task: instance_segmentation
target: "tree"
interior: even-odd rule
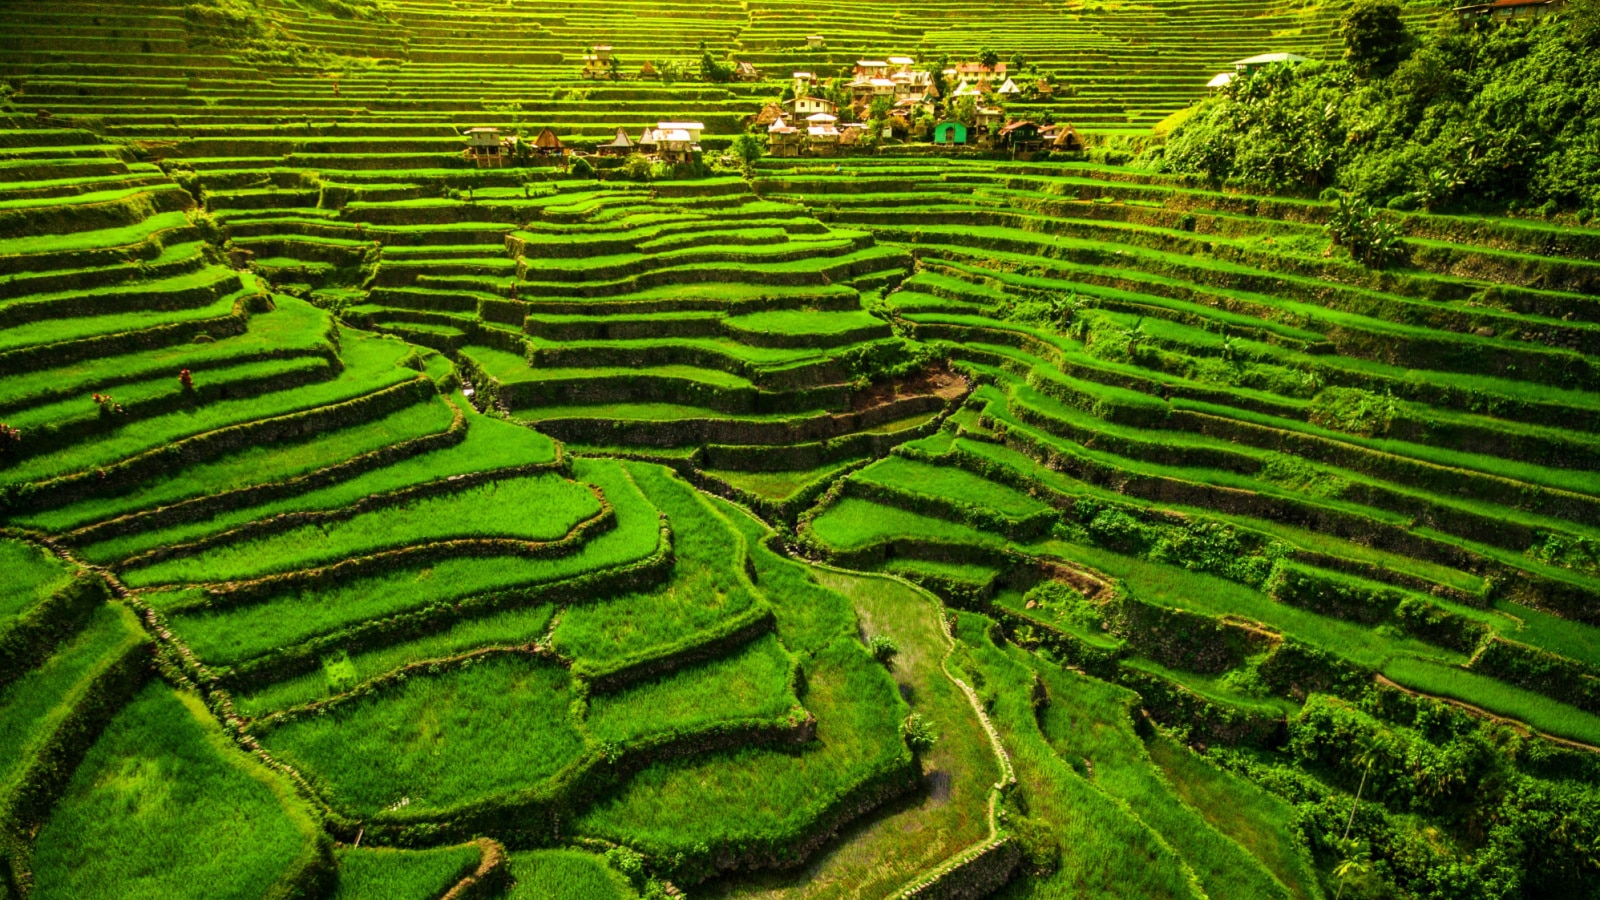
[[[759,161],[764,152],[761,139],[751,133],[745,133],[736,137],[733,141],[730,148],[734,154],[739,160],[747,176],[751,173],[755,163]]]
[[[972,97],[968,96],[957,99],[949,108],[949,116],[955,120],[970,128],[974,127],[976,123],[976,100]]]
[[[701,58],[701,75],[704,80],[715,83],[725,83],[732,79],[732,68],[717,61],[707,47],[703,40],[699,46]]]
[[[619,58],[613,55],[607,61],[608,74],[612,81],[619,80],[621,76],[620,69],[621,64]]]
[[[1023,54],[1019,51],[1013,54],[1009,61],[1009,67],[1011,70],[1011,74],[1015,74],[1021,71],[1025,65]]]
[[[1341,25],[1341,36],[1345,46],[1345,58],[1362,78],[1386,77],[1411,55],[1413,40],[1401,18],[1399,5],[1383,0],[1363,0],[1348,12]]]
[[[979,61],[982,65],[992,70],[997,66],[1000,60],[999,53],[991,49],[984,49],[980,54]]]
[[[648,181],[652,173],[652,168],[650,160],[642,154],[634,153],[628,156],[621,167],[622,174],[631,181]]]

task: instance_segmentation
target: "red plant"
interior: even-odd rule
[[[93,401],[98,405],[102,416],[108,416],[124,412],[124,407],[115,401],[111,395],[96,393],[92,395]]]
[[[178,377],[182,388],[186,391],[190,391],[194,389],[193,379],[190,370],[186,368],[181,370]]]

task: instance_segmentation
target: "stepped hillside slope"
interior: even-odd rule
[[[1370,267],[1328,240],[1340,199],[1272,195],[1127,165],[1129,141],[1202,97],[1209,76],[1263,49],[1336,59],[1341,7],[1290,4],[750,2],[735,4],[401,0],[11,1],[0,6],[0,878],[7,897],[598,898],[1600,898],[1600,229],[1572,218],[1386,212],[1403,257]],[[1011,108],[1078,124],[1089,151],[1037,154],[895,145],[819,159],[721,157],[801,67],[836,76],[867,55],[965,58],[1014,53],[1070,88]],[[659,121],[705,124],[698,164],[638,168],[606,157],[525,154],[484,169],[464,157],[464,128],[491,125],[584,148]],[[608,42],[627,66],[689,64],[680,79],[584,78],[584,50]],[[698,79],[700,44],[783,77],[719,84]],[[1438,12],[1413,5],[1404,20],[1428,28]]]

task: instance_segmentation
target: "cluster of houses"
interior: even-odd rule
[[[819,95],[825,91],[813,72],[794,72],[793,98],[766,108],[753,120],[756,126],[766,126],[770,154],[777,157],[828,156],[859,145],[869,137],[864,120],[873,105],[885,100],[890,110],[877,137],[902,140],[909,137],[913,120],[940,112],[942,95],[930,71],[917,68],[915,58],[894,55],[883,60],[859,59],[844,87],[850,100],[845,109]],[[934,144],[949,147],[969,146],[1029,153],[1044,149],[1082,150],[1083,138],[1071,125],[1038,124],[1029,120],[1008,121],[1005,111],[993,100],[1022,94],[1022,89],[1006,73],[1006,63],[967,62],[943,69],[945,85],[954,85],[942,108],[948,112],[962,98],[972,97],[975,112],[971,124],[949,119],[937,122],[929,136]],[[1043,78],[1035,90],[1047,94],[1053,89]]]
[[[602,156],[626,156],[639,153],[653,160],[676,164],[692,161],[701,150],[700,139],[705,127],[701,122],[674,122],[664,121],[645,128],[637,140],[631,138],[625,129],[618,129],[613,140],[596,147],[595,154]],[[514,164],[521,158],[563,158],[571,152],[551,129],[545,128],[530,142],[522,147],[519,137],[492,126],[481,126],[468,129],[463,133],[468,142],[462,158],[479,168],[497,168]]]

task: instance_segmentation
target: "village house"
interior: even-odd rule
[[[1018,120],[1006,124],[999,129],[996,136],[999,145],[1014,154],[1029,153],[1041,149],[1044,145],[1039,126],[1030,120]]]
[[[673,163],[690,162],[701,150],[699,141],[705,125],[698,122],[664,122],[658,122],[654,128],[646,128],[638,143],[639,150],[647,155],[651,155],[664,162]]]
[[[1086,149],[1086,143],[1080,133],[1070,124],[1059,124],[1041,128],[1041,137],[1053,152],[1080,152]]]
[[[767,130],[769,143],[768,148],[769,155],[775,157],[798,157],[804,148],[805,139],[797,128],[787,124],[780,116]]]
[[[1306,57],[1284,52],[1277,52],[1257,55],[1236,61],[1232,64],[1236,72],[1242,74],[1249,74],[1267,66],[1280,64],[1297,65],[1307,61]]]
[[[966,144],[968,140],[968,127],[959,121],[949,120],[940,123],[933,128],[933,142],[937,145],[953,146]]]
[[[586,78],[606,77],[613,73],[614,59],[613,47],[608,44],[598,44],[592,46],[587,54],[583,57],[584,61],[582,76]]]
[[[542,156],[558,156],[566,154],[566,149],[555,133],[548,127],[542,130],[533,143],[534,150]]]
[[[991,134],[999,129],[1004,124],[1005,118],[1004,110],[998,107],[985,107],[981,106],[976,109],[975,128],[981,134]]]
[[[838,117],[825,113],[818,113],[807,118],[806,150],[815,155],[832,155],[839,145],[840,133],[836,125]]]
[[[793,100],[786,102],[787,110],[792,117],[802,119],[820,113],[832,115],[838,113],[834,103],[822,98],[807,96],[796,96]]]
[[[500,128],[489,126],[468,128],[464,133],[468,143],[463,152],[463,158],[478,168],[494,168],[506,165],[514,149],[517,139],[513,137],[504,137]]]
[[[611,142],[597,146],[596,153],[602,156],[626,156],[634,151],[634,143],[629,137],[625,129],[618,128],[614,138]]]

